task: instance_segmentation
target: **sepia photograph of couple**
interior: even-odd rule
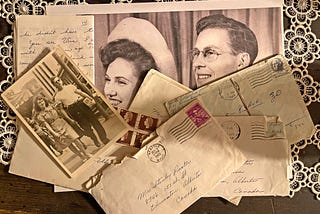
[[[109,105],[103,95],[95,89],[81,73],[62,49],[58,48],[49,53],[40,61],[27,73],[19,79],[20,84],[16,84],[5,93],[3,97],[15,111],[20,119],[42,146],[58,164],[69,176],[73,176],[76,171],[84,166],[96,156],[111,146],[113,138],[119,139],[125,132],[126,127],[121,117],[116,114],[116,110]]]
[[[128,109],[144,78],[150,69],[154,69],[192,89],[196,89],[222,77],[251,65],[273,55],[283,52],[282,39],[282,15],[280,7],[267,7],[263,8],[229,9],[196,10],[190,11],[179,11],[132,13],[104,14],[94,14],[95,30],[95,85],[109,100],[112,105],[123,108]]]

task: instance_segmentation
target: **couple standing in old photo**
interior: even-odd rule
[[[144,78],[150,69],[154,69],[178,81],[191,88],[197,88],[235,71],[242,69],[252,64],[257,59],[258,51],[258,42],[255,33],[247,24],[230,17],[221,13],[204,15],[203,17],[197,17],[197,21],[193,21],[194,26],[182,26],[185,21],[180,17],[180,22],[175,25],[173,21],[174,15],[170,16],[171,24],[165,23],[160,26],[168,24],[166,33],[171,35],[171,40],[167,41],[163,35],[152,22],[144,18],[126,17],[117,22],[111,30],[107,37],[107,42],[101,43],[98,54],[101,67],[97,67],[96,72],[97,86],[105,95],[108,98],[112,105],[128,109]],[[192,38],[188,38],[178,31],[183,31],[183,27],[190,29],[194,32],[188,34]],[[270,51],[277,54],[279,46]],[[251,21],[250,14],[243,18]],[[187,51],[183,42],[188,43],[188,49]],[[161,17],[163,22],[168,20],[163,18],[166,14]],[[261,54],[260,59],[266,57]],[[148,19],[155,20],[154,16]],[[186,15],[186,19],[192,17]],[[279,26],[273,26],[275,30]],[[159,24],[158,21],[152,21]]]

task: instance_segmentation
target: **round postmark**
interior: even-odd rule
[[[159,143],[157,143],[148,147],[147,151],[147,155],[150,160],[151,161],[157,163],[161,162],[165,158],[166,154],[166,150],[164,146]]]
[[[280,60],[282,59],[276,58],[272,60],[271,63],[271,67],[273,71],[279,73],[283,71],[284,70],[284,66],[282,61]]]
[[[239,125],[235,122],[230,120],[231,121],[226,121],[221,124],[222,127],[230,138],[231,140],[235,140],[239,138],[240,136],[241,130]]]
[[[225,100],[234,100],[238,95],[237,91],[235,90],[239,90],[239,86],[236,84],[234,85],[230,82],[232,81],[227,81],[223,83],[218,87],[218,91],[221,98]]]

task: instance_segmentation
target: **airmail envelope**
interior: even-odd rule
[[[289,167],[290,155],[289,151],[290,147],[288,143],[285,135],[283,123],[276,117],[254,116],[231,116],[229,117],[215,117],[220,124],[235,144],[247,158],[245,164],[235,171],[227,178],[223,180],[210,191],[206,196],[222,196],[229,199],[239,196],[287,196],[289,193],[289,180],[287,174]]]
[[[311,135],[314,129],[314,125],[291,72],[290,67],[282,55],[278,55],[254,65],[204,86],[194,91],[174,99],[166,103],[167,110],[171,114],[176,112],[192,100],[197,98],[203,102],[212,115],[217,116],[244,115],[267,115],[271,116],[275,115],[279,116],[284,123],[285,129],[289,143],[293,144]]]
[[[221,180],[227,176],[234,170],[240,167],[246,160],[240,151],[234,145],[218,123],[198,101],[194,101],[177,114],[171,118],[156,130],[158,136],[144,147],[132,158],[125,158],[121,164],[113,165],[106,168],[99,177],[98,181],[89,191],[106,212],[112,214],[119,213],[123,214],[128,213],[153,213],[157,214],[168,213],[180,213],[203,195]]]

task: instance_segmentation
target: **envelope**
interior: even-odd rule
[[[126,158],[119,164],[110,166],[103,170],[101,175],[96,176],[95,181],[89,181],[88,183],[93,186],[89,191],[105,211],[107,213],[160,213],[179,213],[181,212],[211,189],[220,180],[226,177],[234,170],[240,167],[246,159],[233,143],[218,123],[198,101],[194,101],[166,122],[156,130],[157,136],[153,139],[132,158]]]
[[[308,137],[313,133],[314,125],[295,81],[291,73],[290,67],[282,55],[278,55],[254,65],[204,86],[194,91],[169,101],[166,104],[167,111],[172,115],[192,100],[196,98],[202,101],[212,115],[216,116],[235,115],[276,115],[280,117],[284,124],[289,144],[293,144],[303,139]]]
[[[235,144],[247,158],[246,163],[225,179],[221,180],[213,189],[206,194],[206,196],[222,196],[227,199],[242,196],[288,196],[289,192],[289,180],[287,173],[290,169],[290,147],[285,136],[284,125],[277,117],[255,116],[231,116],[227,117],[215,117],[219,123]]]
[[[147,114],[154,117],[159,118],[162,123],[169,119],[170,116],[167,111],[164,104],[165,102],[175,98],[192,91],[191,89],[181,84],[161,73],[153,69],[147,73],[145,78],[131,104],[129,110],[142,113]]]

